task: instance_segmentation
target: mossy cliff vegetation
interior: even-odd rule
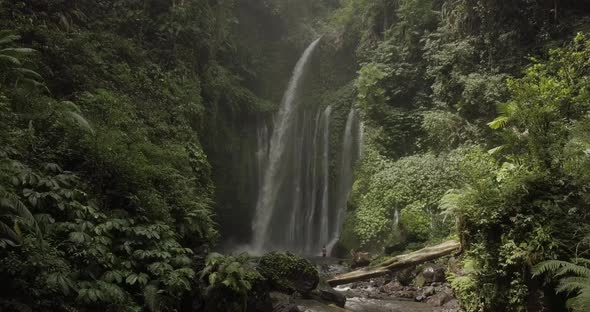
[[[362,110],[366,128],[364,158],[358,166],[347,218],[341,237],[345,249],[359,248],[379,253],[398,252],[439,242],[447,237],[454,237],[462,242],[465,274],[453,279],[453,285],[465,311],[515,311],[564,310],[563,302],[568,296],[571,310],[580,311],[588,310],[587,282],[580,279],[585,273],[571,269],[586,267],[586,253],[590,249],[585,240],[588,234],[588,201],[584,191],[587,187],[585,125],[588,121],[588,46],[589,13],[587,5],[573,1],[434,1],[430,0],[380,1],[350,0],[337,10],[331,22],[340,26],[342,39],[357,41],[356,56],[361,66],[355,81],[356,103]],[[559,287],[564,297],[555,296],[553,288],[542,286],[549,270],[566,282]],[[561,262],[544,263],[534,276],[532,268],[548,259],[574,261],[576,266],[561,266]]]

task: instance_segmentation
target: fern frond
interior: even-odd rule
[[[506,145],[502,145],[498,146],[487,151],[488,154],[490,155],[494,155],[506,148]]]
[[[89,133],[94,134],[95,132],[93,128],[87,120],[81,115],[77,113],[72,111],[69,111],[65,113],[76,123],[82,128],[89,132]]]
[[[41,75],[38,73],[32,70],[24,68],[14,68],[14,70],[24,75],[25,76],[33,77],[34,79],[41,80],[43,79]]]
[[[564,266],[571,265],[571,263],[565,261],[557,260],[548,260],[538,264],[533,267],[532,272],[533,276],[537,276],[541,275],[545,273],[553,273],[560,269],[560,268]]]
[[[506,126],[509,120],[509,117],[505,116],[500,116],[495,119],[487,124],[489,127],[495,130],[503,128]]]
[[[590,290],[590,278],[578,277],[569,277],[565,278],[562,278],[556,288],[556,292],[571,293],[587,288]]]
[[[464,193],[460,190],[450,190],[439,200],[439,207],[444,215],[456,215],[461,204],[464,198]]]
[[[64,110],[71,111],[78,113],[81,113],[81,111],[79,107],[74,103],[70,101],[61,101],[60,104],[63,108]]]
[[[14,246],[20,244],[21,240],[21,238],[11,227],[4,223],[0,221],[0,237],[2,241],[9,245]]]
[[[13,42],[20,39],[21,37],[17,35],[9,34],[0,37],[0,44],[4,44],[8,43]]]
[[[9,53],[26,54],[30,54],[36,52],[36,50],[29,48],[5,48],[0,50],[0,53]]]
[[[556,272],[555,276],[558,277],[567,276],[565,275],[571,274],[576,275],[582,277],[590,278],[590,269],[586,268],[586,267],[578,265],[571,263],[567,263],[569,264],[563,266]]]
[[[0,62],[4,62],[9,63],[13,65],[20,66],[22,65],[19,59],[10,55],[0,54]]]
[[[572,262],[579,265],[590,265],[590,259],[580,258],[575,258],[571,260],[573,261]]]
[[[584,289],[580,291],[580,293],[576,296],[567,300],[566,304],[569,309],[575,312],[583,312],[590,311],[590,289],[588,288],[584,288]]]
[[[501,103],[497,105],[497,112],[501,115],[506,116],[508,117],[513,115],[517,112],[518,108],[516,102],[512,101],[512,102],[505,103]]]

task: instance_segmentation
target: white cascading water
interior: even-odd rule
[[[324,178],[323,183],[322,200],[321,205],[320,234],[319,241],[323,244],[327,243],[329,239],[330,228],[329,219],[329,171],[329,150],[330,144],[329,140],[330,134],[329,122],[331,113],[331,106],[328,106],[324,112],[323,117],[325,128],[323,132],[323,144],[322,160],[323,176]]]
[[[333,249],[339,238],[340,231],[346,214],[348,198],[352,189],[354,165],[360,156],[361,148],[361,130],[360,119],[356,110],[352,108],[348,115],[344,133],[338,178],[338,191],[336,195],[336,215],[334,219],[334,224],[330,242],[327,247],[330,252]]]
[[[283,180],[281,164],[284,160],[287,146],[290,142],[286,137],[293,127],[294,122],[299,90],[303,81],[303,77],[311,56],[318,44],[321,38],[320,37],[308,46],[297,63],[280,106],[270,141],[268,157],[265,167],[264,178],[260,187],[253,224],[253,247],[255,251],[264,251],[268,236],[268,229],[273,216],[275,206],[277,205],[277,196]]]
[[[304,221],[305,229],[305,234],[304,238],[306,242],[312,242],[314,239],[314,220],[316,212],[318,193],[318,187],[320,184],[317,177],[319,165],[317,161],[314,159],[309,163],[307,178],[311,187],[307,197],[307,207],[309,207],[306,213]],[[316,114],[313,132],[313,137],[311,149],[311,154],[314,155],[318,152],[319,142],[320,144],[321,129],[322,125],[327,125],[328,119],[322,118],[323,114]],[[304,252],[308,254],[313,254],[315,245],[311,244],[306,244]]]
[[[269,131],[267,123],[261,123],[257,129],[257,149],[256,154],[257,176],[258,180],[257,181],[258,185],[262,185],[265,170],[265,166],[267,162],[268,152],[269,147],[268,144]]]
[[[323,109],[312,105],[302,105],[301,101],[304,81],[311,57],[318,44],[319,38],[309,46],[298,61],[278,112],[274,117],[271,128],[265,123],[259,124],[257,141],[258,195],[255,214],[252,224],[253,236],[249,251],[259,253],[271,250],[285,250],[310,255],[320,254],[323,246],[331,248],[337,240],[346,211],[346,203],[351,189],[354,162],[360,157],[360,124],[357,112],[353,109],[348,116],[343,136],[343,142],[338,165],[334,168],[336,174],[331,174],[331,124],[333,108],[329,105]]]

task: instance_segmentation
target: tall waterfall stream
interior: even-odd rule
[[[316,107],[302,103],[302,97],[305,75],[309,68],[311,59],[320,41],[318,38],[308,46],[297,63],[278,111],[274,118],[272,127],[265,123],[259,124],[257,143],[257,159],[259,187],[255,213],[252,225],[253,238],[250,247],[253,251],[259,253],[271,250],[287,250],[301,254],[312,255],[320,253],[323,246],[331,249],[337,241],[346,210],[346,205],[353,181],[353,163],[360,157],[361,131],[360,119],[356,110],[350,109],[342,138],[342,151],[331,154],[332,106]],[[330,171],[331,162],[337,163],[335,172]],[[337,159],[329,159],[332,154],[339,155]],[[335,175],[336,181],[331,183],[331,175]]]

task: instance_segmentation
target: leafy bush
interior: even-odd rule
[[[249,262],[251,261],[248,255],[244,254],[237,257],[229,256],[225,256],[215,253],[211,253],[206,260],[205,267],[200,274],[200,279],[206,286],[204,294],[205,306],[205,311],[250,311],[253,307],[249,307],[248,299],[260,300],[259,296],[265,296],[264,290],[260,289],[265,281],[263,277],[254,268]]]

